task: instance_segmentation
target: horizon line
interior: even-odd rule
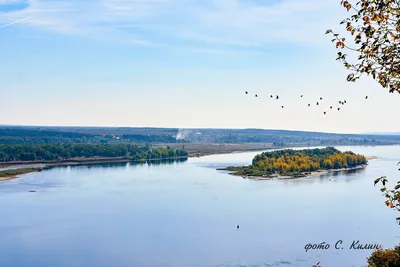
[[[0,124],[0,127],[36,127],[59,128],[63,128],[61,127],[68,128],[124,128],[141,129],[145,128],[154,129],[174,129],[181,130],[179,129],[186,130],[201,130],[199,129],[208,130],[253,130],[276,131],[299,132],[315,133],[326,134],[363,135],[400,135],[400,132],[377,132],[351,133],[335,132],[313,131],[308,130],[288,129],[282,129],[260,128],[229,128],[225,127],[221,128],[205,127],[172,127],[147,126],[87,126],[65,125],[36,125],[14,124]]]

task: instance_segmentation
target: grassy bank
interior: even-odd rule
[[[5,170],[0,171],[0,181],[3,181],[13,179],[20,175],[29,173],[34,172],[40,172],[44,169],[42,168],[23,168],[19,169]]]

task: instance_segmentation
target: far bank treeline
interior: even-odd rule
[[[133,160],[166,159],[188,157],[188,152],[180,150],[175,150],[168,148],[152,148],[148,146],[140,146],[129,144],[46,144],[40,145],[0,145],[0,162],[25,161],[49,161],[66,160],[76,158],[114,157],[126,157]]]
[[[250,166],[236,167],[229,167],[223,170],[233,171],[235,175],[258,176],[262,176],[275,174],[282,175],[293,175],[324,170],[351,168],[367,164],[367,159],[362,155],[356,154],[350,151],[342,152],[332,147],[328,147],[323,149],[313,149],[295,150],[289,149],[263,153],[255,156]]]

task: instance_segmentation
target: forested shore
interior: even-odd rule
[[[98,161],[119,160],[135,161],[158,160],[180,158],[188,157],[188,152],[181,150],[176,150],[166,147],[151,148],[150,146],[139,146],[131,144],[50,144],[42,144],[40,145],[0,145],[0,164],[33,163],[48,163],[72,161],[85,161],[94,160]]]

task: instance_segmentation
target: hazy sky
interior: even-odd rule
[[[335,59],[337,51],[324,33],[327,28],[340,29],[339,24],[346,14],[338,0],[115,0],[0,0],[0,124],[100,126],[130,126],[248,128],[289,129],[335,132],[355,132],[400,131],[394,116],[400,113],[400,95],[389,93],[370,78],[366,77],[353,85],[346,82],[347,71]],[[330,112],[329,106],[345,99],[349,103],[339,112]],[[279,101],[269,99],[270,94],[280,94]],[[321,107],[314,106],[320,96],[324,97]],[[258,92],[258,100],[252,96]],[[251,95],[244,95],[246,89]],[[308,109],[308,102],[314,105]]]

